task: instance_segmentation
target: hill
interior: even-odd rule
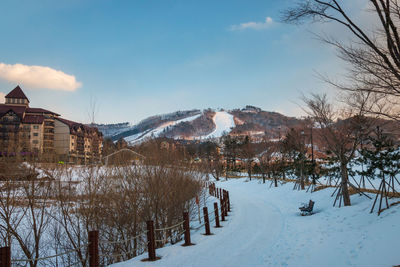
[[[288,127],[292,127],[301,122],[301,120],[296,118],[286,116],[276,112],[269,112],[253,106],[246,106],[246,108],[230,110],[220,110],[206,109],[202,111],[197,109],[183,111],[179,111],[167,114],[151,116],[132,126],[126,123],[120,124],[104,125],[100,125],[99,130],[103,132],[104,136],[109,137],[115,141],[122,138],[133,144],[154,137],[165,137],[177,139],[196,140],[214,138],[219,138],[224,134],[258,136],[263,136],[266,134],[271,137],[277,137],[280,131],[284,131]]]

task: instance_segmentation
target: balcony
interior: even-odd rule
[[[45,127],[54,127],[55,126],[54,121],[45,121],[44,124]]]

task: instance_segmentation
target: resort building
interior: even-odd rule
[[[29,107],[30,102],[20,87],[18,86],[5,96],[5,103],[0,105],[0,156],[8,156],[37,157],[46,161],[63,161],[80,164],[83,164],[100,161],[102,145],[102,134],[94,127],[90,127],[80,123],[74,122],[61,118],[59,114],[42,108],[33,108]]]

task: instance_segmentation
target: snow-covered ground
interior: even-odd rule
[[[118,267],[137,266],[392,266],[400,263],[400,256],[397,252],[400,233],[400,205],[391,207],[379,216],[375,213],[368,213],[373,202],[365,197],[355,195],[351,196],[352,206],[339,208],[332,207],[333,199],[329,196],[334,192],[332,188],[310,193],[302,191],[292,191],[293,183],[287,183],[277,188],[269,187],[269,182],[262,184],[258,179],[248,182],[243,178],[219,182],[217,186],[229,190],[232,204],[232,209],[227,222],[222,222],[223,228],[212,228],[213,236],[203,236],[204,229],[192,232],[192,242],[197,245],[189,247],[183,247],[178,244],[158,249],[155,253],[163,258],[155,262],[140,262],[148,255],[142,255],[128,261],[113,265]],[[307,202],[311,199],[316,202],[314,209],[316,213],[311,216],[300,216],[298,208],[301,202]]]
[[[235,127],[234,118],[234,116],[224,111],[219,111],[214,115],[213,120],[216,127],[214,131],[207,135],[200,138],[204,139],[211,138],[216,138],[220,137],[225,133],[229,133],[231,130],[231,128]]]
[[[202,115],[203,114],[199,114],[192,116],[182,119],[174,121],[171,121],[164,123],[158,127],[154,129],[150,130],[145,133],[139,133],[125,138],[126,141],[132,143],[132,144],[140,142],[148,138],[154,137],[158,137],[159,135],[163,133],[164,130],[168,127],[176,125],[182,122],[187,122],[192,121],[196,119]]]

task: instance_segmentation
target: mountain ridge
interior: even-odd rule
[[[239,109],[226,110],[222,109],[216,110],[210,108],[202,110],[196,109],[180,111],[164,114],[151,116],[134,125],[129,125],[128,123],[106,124],[93,125],[98,127],[106,137],[116,141],[122,138],[132,144],[156,137],[165,137],[177,139],[196,140],[201,140],[211,138],[218,138],[224,134],[236,135],[247,135],[256,137],[267,136],[275,138],[283,131],[289,127],[293,127],[302,121],[298,118],[286,116],[277,112],[265,111],[257,107],[248,105],[243,108]]]

